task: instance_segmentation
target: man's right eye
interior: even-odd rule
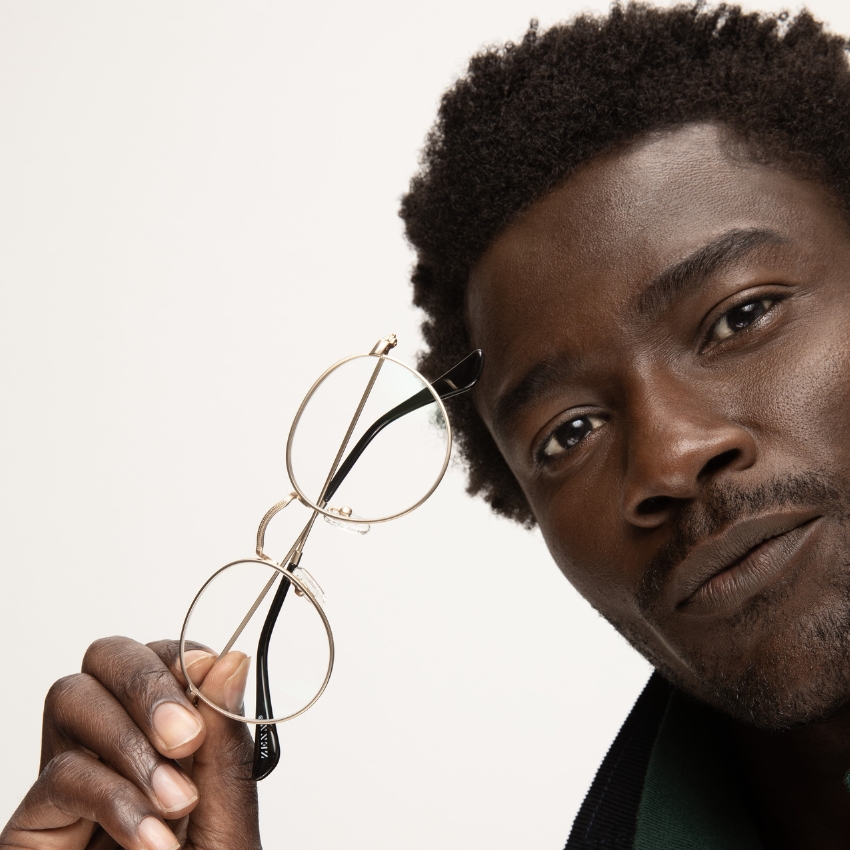
[[[591,432],[601,426],[604,422],[603,417],[592,415],[583,415],[566,420],[558,425],[555,429],[543,442],[538,451],[538,461],[545,463],[563,455],[575,446]]]

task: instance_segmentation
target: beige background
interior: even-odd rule
[[[342,355],[367,349],[388,330],[400,334],[399,356],[412,362],[420,342],[406,282],[411,260],[395,213],[442,90],[460,73],[470,52],[485,43],[520,37],[530,16],[549,24],[591,4],[549,0],[389,2],[52,2],[3,0],[0,9],[0,380],[2,388],[0,637],[3,649],[1,819],[5,820],[37,772],[41,701],[52,680],[77,669],[89,641],[119,632],[144,641],[177,634],[186,607],[205,577],[228,560],[251,553],[255,526],[267,507],[287,492],[282,446],[294,408],[317,373]],[[422,510],[360,538],[319,527],[309,566],[325,588],[339,648],[338,667],[327,694],[311,712],[283,728],[284,764],[261,787],[265,846],[299,848],[560,848],[596,766],[648,674],[648,667],[579,599],[551,563],[538,536],[496,519],[464,495],[462,474],[455,469]],[[850,33],[850,10],[826,0],[811,5],[839,29]]]

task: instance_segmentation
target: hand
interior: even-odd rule
[[[200,850],[259,850],[257,785],[251,778],[253,747],[246,725],[223,717],[200,701],[196,708],[185,694],[187,685],[179,666],[177,642],[161,641],[144,646],[124,637],[97,640],[86,652],[81,673],[58,680],[49,691],[44,709],[41,774],[0,835],[0,850],[115,850],[175,850],[178,846]],[[233,652],[218,660],[214,654],[199,648],[186,653],[187,664],[204,693],[238,711],[241,707],[248,670],[244,654]]]

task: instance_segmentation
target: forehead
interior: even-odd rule
[[[840,218],[819,185],[795,177],[783,169],[754,163],[735,139],[716,125],[694,125],[650,136],[624,150],[594,159],[524,214],[495,240],[471,274],[467,298],[467,318],[473,343],[483,348],[489,360],[484,387],[512,379],[507,373],[547,355],[559,341],[574,342],[585,349],[610,345],[612,333],[629,334],[627,303],[660,272],[729,230],[760,228],[803,239],[825,240],[822,217],[828,215],[836,229]]]

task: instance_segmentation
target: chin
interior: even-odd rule
[[[705,644],[682,646],[674,659],[637,631],[611,620],[613,626],[669,681],[681,690],[741,722],[766,730],[788,730],[822,722],[850,708],[850,571],[845,564],[827,588],[821,587],[806,611],[797,606],[799,599],[792,588],[777,589],[753,601],[733,617],[707,627]]]

